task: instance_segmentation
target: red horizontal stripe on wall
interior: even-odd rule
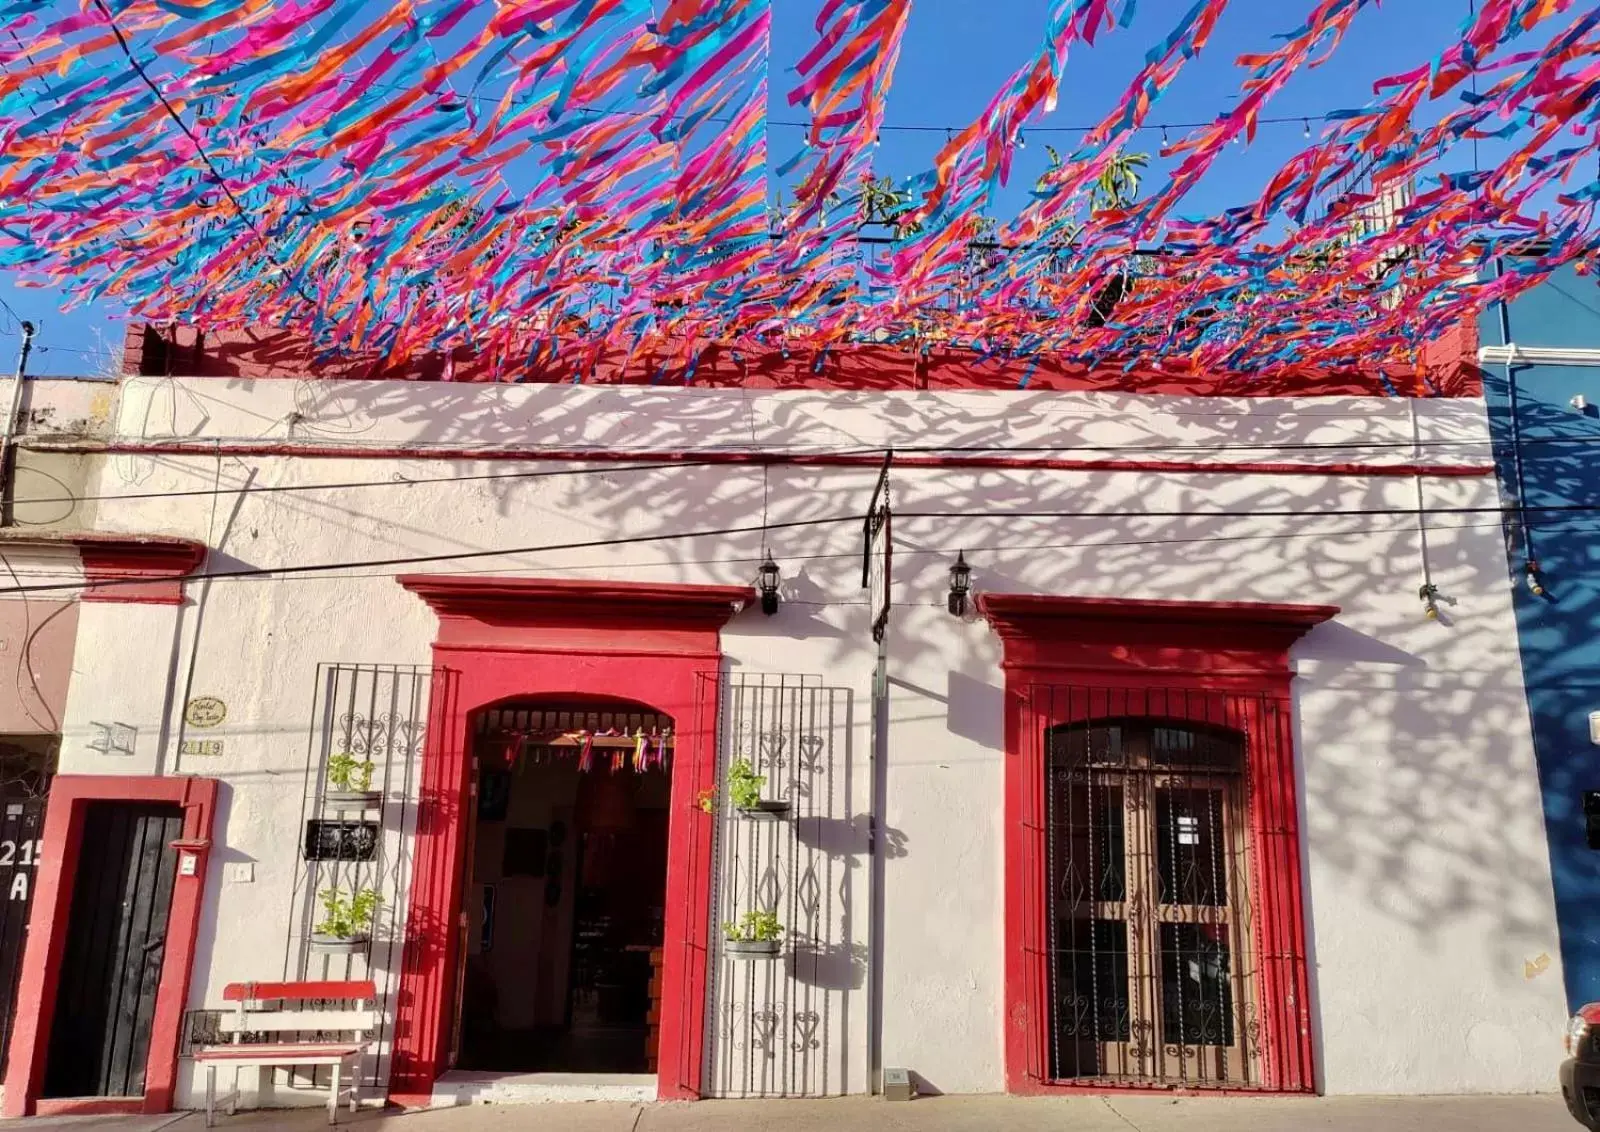
[[[66,451],[121,455],[291,457],[314,459],[365,459],[524,462],[624,463],[710,465],[880,467],[882,451],[804,453],[678,449],[648,450],[525,448],[478,448],[423,445],[351,446],[273,441],[202,442],[194,441],[112,442],[69,441],[26,444],[31,450]],[[955,470],[1036,470],[1070,472],[1153,472],[1174,474],[1481,477],[1494,473],[1493,464],[1336,462],[1324,464],[1288,461],[1211,461],[1132,458],[1091,458],[943,453],[895,453],[895,467]]]

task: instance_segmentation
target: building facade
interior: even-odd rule
[[[1484,315],[1480,326],[1482,367],[1504,497],[1524,509],[1507,517],[1508,576],[1512,589],[1539,770],[1568,997],[1573,1009],[1600,996],[1600,880],[1595,863],[1600,831],[1600,781],[1590,770],[1600,732],[1600,680],[1594,671],[1600,658],[1600,616],[1594,597],[1593,546],[1597,525],[1594,488],[1600,478],[1591,456],[1600,433],[1600,291],[1594,278],[1568,270]],[[1516,259],[1507,259],[1501,268],[1515,271]]]
[[[541,1095],[684,1097],[832,1095],[872,1090],[883,1068],[906,1068],[926,1091],[1147,1088],[1415,1094],[1549,1089],[1565,1001],[1556,914],[1485,404],[1472,379],[1422,386],[1414,398],[1345,380],[1255,389],[1035,380],[918,368],[922,381],[592,385],[145,375],[98,387],[93,412],[29,415],[17,456],[10,618],[77,617],[52,669],[60,707],[38,727],[58,745],[20,978],[42,993],[17,1013],[5,1080],[6,1111],[39,1111],[108,1092],[149,1108],[196,1101],[192,1062],[232,982],[371,976],[382,996],[382,1028],[366,1074],[374,1090],[414,1103]],[[148,897],[142,923],[111,922],[133,943],[166,918],[157,971],[100,954],[93,860],[132,860],[112,880]],[[86,977],[127,989],[132,1025],[62,1029]],[[326,892],[378,900],[365,943],[333,952],[324,941]],[[92,1081],[61,1069],[61,1034],[108,1052]],[[777,957],[728,940],[777,923]],[[887,454],[888,532],[869,538]],[[885,569],[889,609],[880,644],[873,631]],[[970,593],[951,592],[957,557],[971,568]]]

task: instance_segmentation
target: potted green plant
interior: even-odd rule
[[[762,799],[761,790],[766,782],[766,777],[756,773],[749,759],[740,758],[732,761],[728,769],[727,784],[729,801],[738,812],[747,818],[775,820],[787,814],[791,804],[785,800]]]
[[[377,893],[367,887],[348,894],[336,888],[329,888],[320,893],[324,916],[312,929],[310,947],[313,952],[350,954],[364,949],[369,940],[373,918],[381,901]]]
[[[371,790],[371,784],[376,765],[370,760],[359,759],[348,752],[342,751],[330,757],[327,767],[325,801],[336,809],[375,808],[381,803],[381,791]]]
[[[778,955],[784,930],[775,913],[771,911],[747,911],[739,922],[726,922],[722,925],[725,942],[724,953],[733,958],[774,958]]]

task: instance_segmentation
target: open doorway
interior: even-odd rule
[[[505,1073],[653,1074],[657,1067],[673,727],[670,718],[633,703],[555,704],[529,701],[500,704],[477,714],[472,733],[477,790],[465,860],[466,937],[460,976],[454,1063],[458,1069]]]

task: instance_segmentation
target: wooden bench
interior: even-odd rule
[[[331,1089],[328,1103],[329,1123],[336,1123],[343,1081],[348,1081],[349,1109],[356,1112],[359,1101],[359,1061],[368,1048],[367,1035],[374,1029],[375,985],[371,980],[240,983],[230,984],[224,988],[223,999],[238,1006],[224,1013],[218,1030],[233,1037],[230,1044],[207,1046],[195,1052],[195,1061],[206,1068],[206,1125],[211,1128],[215,1121],[217,1068],[226,1064],[234,1068],[233,1089],[225,1099],[229,1116],[237,1110],[240,1068],[253,1067],[259,1071],[258,1099],[271,1097],[273,1072],[280,1067],[331,1066]],[[317,1040],[244,1041],[247,1034],[317,1033]],[[334,1001],[349,1004],[336,1007],[304,1007],[303,1003]]]

